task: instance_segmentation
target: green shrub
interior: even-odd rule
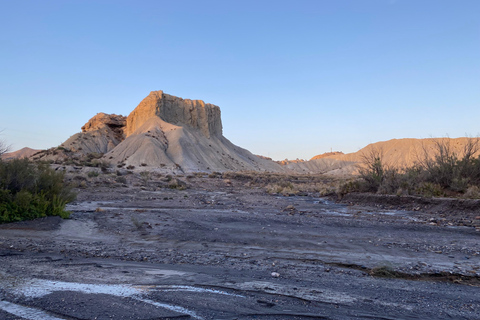
[[[27,159],[16,159],[6,162],[0,160],[0,223],[32,219],[53,215],[61,216],[62,218],[66,218],[70,215],[65,209],[65,205],[69,202],[75,200],[75,195],[70,188],[64,185],[64,176],[63,172],[57,172],[45,164],[37,164],[32,162]]]
[[[96,171],[92,171],[88,172],[87,176],[88,174],[88,178],[89,177],[91,178],[99,176],[99,173]]]

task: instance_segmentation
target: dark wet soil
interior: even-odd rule
[[[17,308],[28,307],[45,312],[54,319],[156,319],[179,318],[198,319],[480,319],[480,235],[476,223],[478,215],[475,206],[451,208],[449,204],[429,204],[396,199],[386,201],[364,195],[345,196],[341,203],[313,194],[286,196],[267,194],[264,189],[247,186],[242,181],[197,177],[188,179],[186,190],[170,189],[153,182],[138,185],[92,186],[79,190],[78,200],[69,206],[72,219],[64,220],[54,217],[0,226],[0,318],[16,319],[11,312]],[[27,315],[18,311],[21,319],[37,319]]]

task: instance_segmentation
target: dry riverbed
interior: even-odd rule
[[[79,191],[78,199],[68,207],[73,213],[68,221],[53,217],[33,221],[0,225],[0,319],[351,319],[480,319],[480,233],[476,228],[475,205],[467,210],[416,203],[396,203],[357,196],[345,197],[342,203],[315,195],[289,196],[269,194],[240,180],[202,177],[184,179],[189,187],[184,190],[166,188],[151,182],[104,186],[92,184]]]

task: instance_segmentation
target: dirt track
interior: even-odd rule
[[[262,189],[246,188],[242,182],[217,179],[197,178],[190,181],[190,189],[178,190],[150,187],[90,188],[80,192],[77,202],[69,206],[74,213],[69,221],[51,218],[0,226],[0,319],[99,319],[165,319],[170,318],[219,319],[480,319],[480,233],[472,226],[450,223],[439,214],[424,212],[422,208],[411,211],[404,211],[334,203],[327,199],[304,196],[286,197],[266,194]],[[31,316],[36,312],[47,312],[39,316]]]

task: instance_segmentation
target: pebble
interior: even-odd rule
[[[272,272],[271,275],[272,277],[276,277],[276,278],[280,277],[280,274],[276,272]]]

